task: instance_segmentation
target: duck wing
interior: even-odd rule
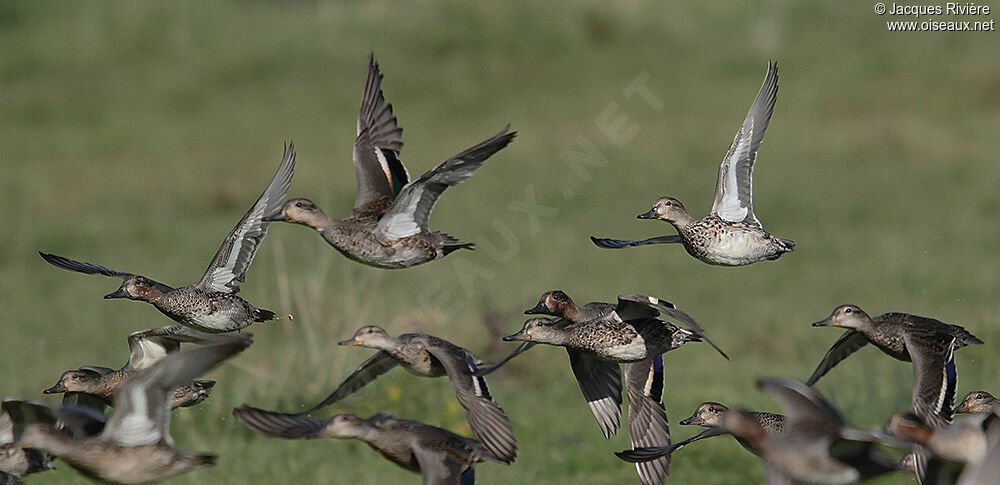
[[[360,389],[380,376],[398,366],[399,362],[393,358],[388,352],[381,350],[366,360],[351,374],[329,395],[321,402],[302,412],[293,414],[297,416],[305,415],[338,401]]]
[[[833,423],[839,425],[844,423],[843,419],[838,411],[828,402],[810,387],[802,382],[786,378],[759,378],[758,385],[774,399],[775,399],[784,410],[785,420],[784,429],[796,427],[798,423],[809,422],[813,423],[822,422]]]
[[[353,160],[357,184],[357,192],[354,209],[358,210],[375,201],[385,198],[393,199],[409,181],[409,175],[399,156],[403,143],[401,138],[402,130],[398,125],[391,106],[384,98],[381,88],[382,75],[372,53],[369,59],[369,63],[363,90],[357,125],[357,136],[353,150]]]
[[[752,177],[758,150],[764,137],[776,101],[778,73],[776,63],[769,61],[766,77],[758,93],[720,166],[715,197],[711,213],[717,215],[724,220],[732,222],[744,222],[761,226],[753,212],[752,201]]]
[[[465,472],[471,469],[468,464],[464,463],[451,454],[451,450],[445,449],[439,449],[436,442],[428,446],[413,446],[411,450],[418,464],[422,479],[422,485],[463,485],[467,483],[474,483],[474,475],[466,477]]]
[[[617,432],[620,422],[622,395],[621,372],[620,367],[617,363],[607,362],[575,350],[567,349],[572,369],[581,390],[606,439]]]
[[[665,446],[657,446],[636,448],[615,453],[615,455],[624,461],[635,463],[652,460],[668,455],[693,442],[707,438],[727,434],[727,431],[722,427],[710,427],[705,429],[696,435],[683,441]]]
[[[279,413],[244,405],[233,409],[233,414],[239,422],[249,429],[259,434],[274,438],[293,439],[316,438],[328,423],[328,420],[321,420],[306,418],[295,415]]]
[[[244,281],[246,272],[254,259],[255,254],[271,223],[264,219],[273,217],[280,213],[294,173],[295,157],[294,145],[290,143],[285,149],[283,158],[272,180],[259,198],[228,235],[215,255],[202,278],[195,286],[200,289],[235,294],[240,290],[240,284]]]
[[[179,351],[181,342],[208,343],[212,338],[205,334],[181,325],[168,326],[135,332],[129,335],[128,340],[130,351],[129,361],[122,370],[135,371],[147,368],[166,357],[167,354]]]
[[[503,366],[509,361],[534,346],[536,342],[525,341],[521,343],[516,349],[498,361],[484,367],[480,366],[478,370],[473,374],[477,376],[484,376],[489,374]]]
[[[618,296],[619,307],[623,307],[623,311],[627,314],[634,314],[639,315],[640,312],[624,310],[626,304],[643,306],[655,311],[652,317],[656,317],[660,314],[668,316],[682,324],[682,326],[709,344],[726,359],[729,360],[728,355],[716,344],[708,337],[704,328],[692,317],[679,309],[670,302],[654,297],[634,294],[627,294]],[[626,321],[629,319],[622,319]]]
[[[44,404],[37,402],[18,399],[5,399],[0,406],[0,444],[13,442],[19,437],[26,426],[36,423],[56,424],[56,418],[51,408]]]
[[[467,179],[492,155],[509,144],[515,136],[517,132],[509,132],[509,125],[498,134],[443,162],[402,189],[389,209],[376,225],[375,232],[382,241],[393,241],[427,231],[428,218],[437,200],[446,188],[456,185]]]
[[[249,334],[227,334],[227,338],[216,338],[217,343],[171,354],[156,364],[135,374],[124,382],[116,391],[114,397],[114,410],[99,439],[122,446],[135,446],[155,443],[162,440],[172,445],[169,430],[170,403],[167,398],[169,392],[208,371],[227,358],[245,349],[251,342]]]
[[[945,341],[923,338],[907,331],[903,336],[905,345],[911,359],[914,378],[912,398],[914,413],[932,428],[937,429],[944,427],[951,421],[957,385],[957,371],[954,359],[954,352],[957,346],[955,337]]]
[[[836,365],[847,357],[866,345],[869,341],[863,334],[854,330],[847,330],[831,347],[808,380],[806,381],[806,385],[811,386]]]
[[[632,449],[659,446],[669,446],[671,442],[666,413],[662,402],[663,378],[663,365],[661,355],[642,361],[625,365],[626,387],[629,399],[629,424]],[[662,484],[669,473],[670,455],[666,454],[656,459],[636,463],[636,469],[641,482],[647,485]]]
[[[117,271],[100,265],[72,260],[67,258],[39,251],[39,255],[46,261],[55,266],[67,270],[79,272],[86,274],[99,274],[111,277],[116,277],[127,278],[135,274]]]
[[[484,377],[474,375],[478,369],[472,356],[467,350],[440,339],[427,336],[418,340],[430,354],[442,364],[451,382],[459,402],[465,410],[470,426],[477,437],[491,454],[506,464],[513,462],[517,454],[517,444],[512,425],[501,407],[493,400]]]
[[[596,246],[607,249],[619,249],[629,247],[654,244],[675,243],[681,243],[683,239],[678,235],[665,235],[642,240],[623,240],[607,238],[598,238],[591,236],[590,238]]]

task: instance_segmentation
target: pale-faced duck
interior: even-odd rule
[[[468,179],[488,158],[511,142],[516,133],[509,131],[509,126],[496,135],[448,159],[412,182],[399,157],[402,145],[401,132],[390,104],[386,103],[380,87],[382,75],[372,55],[370,59],[361,102],[353,158],[358,189],[352,213],[344,219],[331,219],[312,201],[302,198],[288,200],[281,211],[267,219],[301,224],[315,229],[332,246],[347,258],[370,266],[387,269],[405,268],[441,258],[458,249],[473,249],[473,244],[460,241],[444,233],[429,230],[428,221],[431,211],[444,190]]]
[[[364,362],[333,391],[325,400],[298,415],[307,414],[338,401],[360,389],[381,375],[398,366],[417,376],[434,378],[447,375],[453,387],[459,402],[465,410],[471,429],[493,455],[506,463],[514,462],[517,452],[517,444],[512,425],[502,409],[493,399],[484,377],[474,375],[482,361],[467,350],[450,342],[427,334],[415,333],[402,334],[394,338],[379,326],[366,326],[359,329],[352,338],[338,343],[343,346],[360,346],[379,350]]]
[[[114,397],[114,410],[99,435],[75,440],[50,424],[34,424],[26,426],[15,444],[41,449],[58,456],[85,475],[107,483],[124,484],[138,484],[162,480],[205,464],[213,464],[217,458],[213,455],[190,453],[176,449],[169,434],[169,405],[168,394],[177,387],[194,379],[250,345],[250,336],[245,333],[216,338],[216,343],[171,354],[152,366],[132,375],[119,388]]]
[[[58,267],[87,274],[97,274],[124,279],[121,287],[115,292],[105,295],[105,299],[124,298],[151,303],[161,312],[177,322],[203,332],[218,333],[235,331],[246,327],[255,322],[263,322],[275,319],[274,312],[257,308],[236,295],[258,248],[270,225],[266,217],[279,213],[293,176],[295,161],[294,145],[286,146],[283,159],[275,175],[262,195],[238,223],[224,241],[200,281],[190,285],[174,288],[140,275],[113,270],[99,265],[76,261],[50,254],[39,253],[45,260]]]
[[[709,215],[700,220],[694,220],[679,201],[672,197],[660,197],[648,212],[638,215],[639,219],[654,219],[670,222],[679,234],[656,237],[644,240],[622,240],[590,237],[598,247],[613,249],[650,244],[681,243],[689,254],[702,261],[713,265],[738,266],[765,260],[774,260],[793,250],[795,243],[791,240],[775,237],[765,231],[753,212],[752,197],[752,177],[758,150],[765,134],[776,100],[778,72],[776,63],[769,63],[765,80],[720,167],[713,206]]]
[[[305,418],[298,415],[282,414],[245,406],[233,410],[234,416],[245,426],[255,432],[269,437],[285,439],[308,439],[321,438],[354,439],[364,442],[391,462],[405,469],[422,475],[422,483],[430,485],[454,485],[474,483],[474,465],[484,461],[507,464],[505,460],[495,457],[488,448],[478,441],[458,435],[447,430],[417,421],[396,418],[384,411],[365,419],[352,414],[339,414],[324,420]]]
[[[130,354],[128,362],[118,370],[97,366],[84,366],[77,369],[65,371],[56,384],[42,392],[46,394],[61,393],[85,393],[99,398],[104,404],[111,405],[115,390],[133,373],[149,367],[163,359],[169,354],[179,350],[181,342],[206,343],[208,335],[178,325],[135,332],[129,335],[128,340]],[[206,400],[216,382],[209,380],[194,380],[175,389],[170,394],[171,400],[170,409],[192,406]]]
[[[887,313],[873,318],[855,305],[843,305],[836,308],[829,317],[812,325],[823,327],[839,327],[848,329],[831,347],[807,382],[810,386],[840,362],[870,342],[888,355],[898,360],[912,362],[914,373],[913,396],[913,409],[918,416],[932,426],[939,427],[949,422],[952,416],[957,382],[957,372],[954,359],[954,351],[962,347],[973,344],[983,344],[980,340],[960,326],[947,324],[935,319],[902,313]]]
[[[977,414],[988,413],[1000,408],[1000,399],[998,399],[986,391],[973,391],[966,394],[958,406],[954,409],[955,413],[962,413]]]

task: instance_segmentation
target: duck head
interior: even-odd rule
[[[979,414],[988,413],[999,407],[1000,407],[1000,400],[989,393],[985,391],[974,391],[968,393],[954,410],[954,412],[959,413]]]
[[[322,436],[340,439],[353,439],[362,438],[372,425],[356,415],[350,414],[339,414],[330,418],[322,433]]]
[[[674,198],[670,197],[661,197],[655,202],[650,210],[637,216],[638,219],[653,219],[666,221],[678,227],[686,226],[692,219],[681,202]]]
[[[159,296],[162,292],[162,285],[141,275],[130,275],[124,279],[122,284],[119,289],[114,292],[104,296],[105,299],[127,298],[133,300],[151,301]]]
[[[559,329],[557,323],[558,319],[535,317],[527,320],[524,324],[521,330],[514,334],[503,337],[503,341],[532,341],[542,343],[552,343],[556,341],[559,333]]]
[[[869,328],[873,323],[872,319],[862,310],[858,306],[849,304],[839,306],[824,320],[813,323],[812,326],[824,326],[841,327],[849,329],[860,330]]]
[[[272,222],[277,221],[291,222],[306,225],[312,227],[318,227],[329,218],[315,203],[310,200],[303,198],[294,198],[285,202],[280,212],[270,216],[264,217],[264,221]]]
[[[567,312],[571,312],[575,307],[573,300],[565,293],[561,290],[551,290],[542,294],[537,304],[533,307],[524,311],[525,314],[541,314],[565,317]]]
[[[697,425],[707,427],[714,427],[721,426],[724,415],[729,411],[728,407],[720,403],[714,402],[702,402],[693,414],[693,415],[679,422],[680,425]]]
[[[370,325],[359,328],[352,338],[338,343],[341,346],[359,346],[380,349],[392,346],[394,339],[382,328],[374,325]]]
[[[57,383],[49,388],[42,390],[43,394],[48,394],[72,392],[86,392],[93,389],[97,384],[101,377],[98,373],[81,369],[64,371]]]

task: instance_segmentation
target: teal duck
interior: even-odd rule
[[[728,266],[741,266],[765,260],[775,260],[794,249],[795,243],[790,240],[776,237],[766,232],[753,212],[752,199],[752,177],[758,151],[765,134],[776,101],[778,73],[776,63],[769,63],[765,80],[720,167],[713,206],[709,215],[696,222],[677,199],[670,197],[660,197],[648,212],[641,214],[637,218],[662,220],[671,223],[679,233],[642,240],[622,240],[590,237],[598,247],[614,249],[651,244],[681,243],[689,254],[708,264]]]
[[[473,249],[473,244],[460,241],[444,233],[429,230],[428,222],[431,211],[444,190],[468,179],[489,157],[509,144],[517,134],[509,131],[509,126],[496,135],[448,159],[412,182],[399,157],[402,145],[401,132],[390,104],[386,103],[380,87],[382,76],[373,55],[370,59],[361,102],[353,157],[358,189],[352,213],[344,219],[331,219],[312,201],[302,198],[287,200],[281,212],[267,220],[292,222],[314,228],[332,246],[349,259],[374,267],[386,269],[404,268],[439,259],[458,249]]]
[[[1000,415],[995,411],[971,415],[961,418],[942,428],[936,428],[928,425],[918,416],[909,412],[893,414],[886,428],[892,435],[909,441],[921,446],[930,452],[925,471],[921,478],[923,483],[987,484],[996,482],[1000,476]]]
[[[811,386],[837,364],[870,342],[888,355],[898,360],[912,362],[914,371],[913,408],[919,417],[936,427],[946,424],[952,417],[957,380],[957,372],[954,359],[954,350],[969,345],[983,343],[961,326],[947,324],[935,319],[902,313],[888,313],[872,318],[856,305],[843,305],[836,308],[829,317],[812,325],[823,327],[840,327],[848,329],[832,346],[806,383]]]
[[[81,262],[50,254],[39,253],[46,261],[60,268],[83,273],[122,278],[123,282],[118,290],[105,296],[106,299],[123,298],[151,303],[162,313],[179,323],[203,332],[216,333],[236,331],[256,322],[263,322],[275,319],[274,312],[257,308],[236,295],[259,246],[270,224],[265,218],[278,212],[290,184],[294,170],[295,158],[294,145],[288,144],[277,172],[265,191],[225,239],[200,281],[190,285],[174,288],[140,275],[113,270],[96,264]]]
[[[721,403],[708,401],[701,403],[691,416],[680,421],[680,425],[695,425],[707,428],[705,431],[689,439],[678,443],[674,445],[674,451],[692,442],[717,435],[717,432],[725,432],[723,424],[726,413],[730,412],[729,408]],[[784,424],[784,415],[760,411],[741,411],[744,415],[753,419],[766,431],[771,434],[781,432]],[[743,448],[759,457],[760,451],[752,446],[748,441],[740,437],[734,436]]]
[[[366,419],[350,414],[339,414],[325,420],[311,419],[293,415],[270,412],[245,405],[232,411],[240,423],[255,432],[272,438],[291,439],[333,438],[340,439],[356,439],[367,444],[391,462],[409,471],[422,474],[422,483],[429,485],[462,485],[474,483],[474,465],[481,462],[508,463],[502,459],[496,457],[480,442],[456,434],[444,429],[417,421],[397,418],[386,412],[381,412]]]
[[[457,399],[465,410],[471,428],[482,443],[498,459],[510,464],[516,458],[517,444],[512,425],[501,407],[494,401],[484,377],[473,374],[482,362],[469,351],[448,341],[430,335],[418,333],[403,334],[393,338],[383,329],[377,326],[366,326],[359,329],[352,338],[338,343],[343,346],[360,346],[379,350],[364,362],[326,398],[321,402],[298,415],[305,415],[338,401],[360,389],[381,375],[399,366],[416,376],[433,378],[447,375],[454,389]]]
[[[247,333],[217,338],[215,343],[168,355],[162,360],[130,377],[116,392],[114,410],[99,435],[75,440],[50,424],[38,423],[26,426],[15,444],[44,450],[58,456],[85,475],[107,483],[122,484],[139,484],[162,480],[205,464],[213,464],[217,458],[213,455],[188,453],[175,448],[169,433],[169,411],[168,393],[173,389],[199,376],[250,345],[250,337]]]
[[[713,428],[720,434],[727,432],[746,441],[752,448],[757,450],[767,466],[766,477],[769,484],[784,484],[796,480],[812,483],[851,483],[899,470],[898,463],[878,449],[880,435],[847,427],[836,409],[809,387],[797,381],[780,378],[761,378],[758,384],[779,403],[785,412],[781,433],[769,432],[754,413],[737,410],[724,413],[722,426]],[[652,459],[672,451],[671,446],[630,450],[618,454],[629,462]]]
[[[958,406],[954,409],[955,413],[960,413],[979,414],[988,413],[1000,408],[1000,399],[998,399],[986,391],[973,391],[966,394]]]
[[[45,422],[52,425],[56,424],[56,418],[49,408],[43,404],[20,400],[9,399],[3,401],[0,411],[0,483],[12,485],[24,483],[20,480],[28,474],[49,470],[54,468],[51,457],[37,449],[14,445],[15,438],[26,425],[36,422]]]
[[[181,342],[207,343],[207,335],[194,331],[180,325],[173,325],[166,327],[152,329],[131,333],[128,338],[130,353],[128,362],[118,370],[97,366],[84,366],[77,369],[65,371],[56,384],[44,390],[44,394],[63,393],[83,393],[95,396],[110,406],[115,391],[130,375],[151,366],[168,355],[179,350]],[[209,380],[194,380],[173,390],[170,395],[171,400],[170,409],[193,406],[207,399],[216,382]]]

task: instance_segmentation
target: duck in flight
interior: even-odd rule
[[[776,101],[778,73],[776,63],[769,63],[765,80],[720,167],[713,206],[709,215],[700,220],[694,220],[681,203],[673,197],[660,197],[648,212],[638,215],[638,219],[655,219],[670,222],[679,234],[656,237],[644,240],[623,240],[591,237],[594,244],[601,248],[614,249],[651,244],[681,243],[689,254],[708,264],[728,266],[741,266],[765,260],[774,260],[793,250],[795,243],[790,240],[776,237],[766,232],[754,213],[752,203],[752,177],[758,151],[765,134]]]
[[[256,322],[263,322],[275,319],[274,312],[258,308],[236,295],[259,246],[271,224],[267,218],[274,215],[280,210],[293,176],[295,161],[294,146],[289,143],[275,175],[264,192],[224,240],[200,281],[189,285],[174,288],[141,275],[117,271],[100,265],[72,260],[61,256],[39,252],[42,258],[54,266],[73,271],[121,278],[123,282],[118,290],[105,296],[106,299],[121,298],[149,302],[161,312],[177,322],[202,332],[217,333],[237,331]]]
[[[468,179],[489,157],[509,144],[517,133],[509,131],[509,125],[496,135],[446,160],[413,182],[398,156],[402,147],[401,129],[389,103],[385,101],[380,85],[383,77],[372,55],[370,59],[362,97],[353,156],[357,186],[356,198],[351,214],[344,219],[334,219],[328,216],[311,200],[300,198],[289,199],[279,213],[272,216],[267,220],[297,223],[313,228],[332,246],[349,259],[374,267],[386,269],[405,268],[442,258],[457,249],[473,249],[473,244],[460,241],[444,233],[430,230],[428,224],[430,214],[443,191]]]

